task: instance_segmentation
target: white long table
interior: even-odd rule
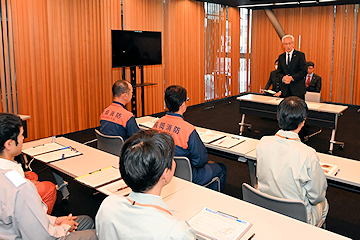
[[[306,122],[307,124],[332,129],[332,135],[331,133],[329,152],[332,153],[333,149],[333,144],[338,144],[342,147],[344,147],[344,143],[342,142],[335,141],[335,137],[338,123],[338,116],[348,108],[347,106],[324,103],[306,102],[308,106],[308,116]],[[254,94],[249,94],[238,97],[237,99],[239,102],[239,111],[242,116],[240,124],[240,135],[242,135],[244,124],[245,126],[245,114],[248,114],[272,119],[276,119],[277,109],[278,105],[282,99],[278,98]]]
[[[359,172],[360,168],[360,161],[350,159],[332,155],[321,153],[317,153],[319,157],[320,162],[327,163],[338,166],[336,168],[341,170],[336,174],[336,171],[330,175],[326,175],[327,179],[346,184],[353,186],[360,187],[360,176]],[[253,166],[250,171],[250,179],[256,179],[256,149],[255,149],[247,154],[248,164]]]
[[[343,236],[315,227],[311,225],[271,211],[243,201],[226,195],[197,185],[189,183],[189,186],[167,197],[164,200],[170,208],[174,210],[173,215],[182,220],[188,220],[196,214],[206,207],[216,211],[220,211],[239,218],[241,220],[247,221],[254,224],[245,234],[241,239],[247,239],[255,232],[254,239],[259,240],[278,239],[276,240],[287,239],[297,240],[312,239],[324,239],[328,240],[343,239],[350,239]]]
[[[53,162],[46,164],[50,167],[73,178],[79,177],[94,171],[101,169],[106,168],[110,166],[119,167],[119,157],[94,148],[69,139],[64,137],[56,138],[56,142],[64,146],[70,146],[74,148],[78,151],[82,153],[82,155],[77,156]],[[162,192],[162,198],[166,197],[178,191],[187,186],[186,181],[176,177],[174,177],[172,181],[166,186],[164,188]],[[44,144],[52,142],[52,138],[45,138],[39,140],[28,142],[23,144],[23,149],[24,149]],[[53,175],[57,181],[59,186],[63,184],[62,177]],[[104,188],[97,189],[107,195],[112,194]],[[69,194],[68,190],[65,190],[65,192],[62,192],[64,198],[68,198]]]

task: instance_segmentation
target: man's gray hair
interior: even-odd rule
[[[291,38],[294,43],[295,38],[294,40],[294,36],[290,35],[286,35],[282,37],[282,44],[286,38]]]

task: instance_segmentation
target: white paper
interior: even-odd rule
[[[217,212],[207,208],[205,208],[197,214],[188,221],[191,227],[195,230],[197,234],[203,235],[212,239],[227,240],[232,240],[237,239],[243,235],[251,226],[251,223],[239,220],[235,218],[228,215]]]
[[[149,128],[151,129],[159,118],[155,118],[151,120],[146,122],[140,123],[139,125],[144,127]]]
[[[66,148],[66,149],[59,150],[55,150],[55,151],[38,155],[35,156],[35,160],[36,159],[43,162],[48,163],[53,161],[65,159],[71,157],[77,156],[82,154],[82,153],[70,148]]]
[[[278,104],[284,99],[282,98],[275,98],[268,101],[269,102],[276,102]]]
[[[337,168],[337,166],[332,164],[327,163],[319,162],[323,170],[325,175],[332,175]]]
[[[117,179],[121,178],[119,169],[118,169],[114,167],[107,167],[109,168],[100,169],[91,173],[76,178],[74,179],[88,186],[95,188],[99,186]]]
[[[43,144],[29,148],[25,149],[22,150],[22,152],[33,157],[34,156],[42,154],[53,151],[58,150],[59,150],[65,147],[66,146],[61,145],[57,143],[45,143],[47,144]]]
[[[129,194],[132,190],[131,188],[127,186],[125,182],[121,179],[122,180],[117,181],[101,187],[97,189],[99,191],[107,195],[113,195],[113,194],[125,196]]]
[[[213,132],[209,130],[208,130],[204,132],[200,132],[199,135],[203,143],[209,143],[225,136],[226,135],[220,134],[218,134]]]
[[[245,139],[240,137],[228,137],[227,135],[227,137],[220,139],[210,144],[226,148],[230,148],[245,141]]]
[[[306,102],[307,105],[309,109],[316,109],[322,106],[322,104],[320,103],[310,102]]]

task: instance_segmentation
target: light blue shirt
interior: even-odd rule
[[[186,221],[182,221],[174,217],[168,213],[153,207],[133,205],[125,197],[117,195],[111,195],[102,202],[95,219],[96,225],[96,232],[99,240],[128,239],[195,239],[196,236],[194,231]],[[128,198],[137,203],[155,205],[166,210],[171,211],[165,203],[160,196],[157,196],[149,194],[131,192]]]

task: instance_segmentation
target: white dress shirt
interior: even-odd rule
[[[168,213],[166,211],[171,211],[160,196],[135,192],[131,192],[128,198],[132,201],[142,204],[148,204],[157,206],[165,210],[163,211],[150,206],[146,206],[132,205],[125,197],[117,195],[112,195],[106,198],[102,203],[95,218],[97,235],[100,240],[127,239],[195,239],[196,236],[194,230],[190,227],[186,221],[182,221],[174,217]]]
[[[291,131],[279,130],[276,134],[280,136],[266,136],[261,139],[256,148],[257,160],[257,167],[258,189],[263,192],[275,197],[300,200],[304,202],[306,206],[308,214],[308,221],[313,222],[318,222],[319,218],[316,207],[315,205],[324,201],[325,199],[327,184],[326,178],[320,165],[318,157],[315,150],[301,142],[297,134]]]

